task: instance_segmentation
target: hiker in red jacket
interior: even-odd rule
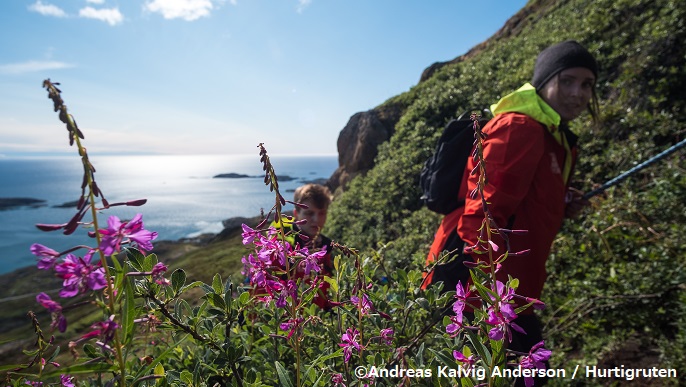
[[[539,299],[547,276],[545,266],[553,241],[565,217],[575,217],[587,202],[578,191],[570,189],[569,184],[577,157],[577,136],[569,130],[569,122],[577,118],[586,110],[597,120],[598,103],[595,91],[598,69],[595,59],[585,48],[575,41],[566,41],[547,48],[540,53],[536,61],[532,82],[526,84],[491,107],[494,117],[482,130],[487,136],[483,143],[488,181],[484,193],[495,222],[501,228],[528,230],[525,235],[512,235],[509,239],[511,253],[531,249],[528,255],[507,258],[497,276],[504,284],[509,276],[519,279],[518,295]],[[446,290],[454,290],[457,281],[466,282],[470,277],[463,261],[479,259],[478,254],[470,255],[463,252],[463,247],[476,245],[484,216],[481,197],[471,198],[466,194],[476,188],[479,176],[469,176],[476,163],[470,158],[463,175],[460,197],[466,198],[465,204],[443,218],[427,259],[427,264],[433,263],[442,251],[456,251],[460,256],[450,264],[436,265],[425,281],[426,285],[444,280]],[[526,336],[515,332],[508,348],[525,353],[543,338],[540,324],[530,307],[514,321],[526,331]],[[501,246],[505,246],[495,234],[493,240]]]

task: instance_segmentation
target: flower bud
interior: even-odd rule
[[[147,199],[137,199],[135,200],[128,201],[124,204],[127,206],[141,206],[147,203]]]
[[[36,226],[39,230],[44,231],[55,231],[61,229],[67,225],[65,224],[36,224]]]

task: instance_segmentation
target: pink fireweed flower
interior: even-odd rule
[[[30,248],[31,253],[36,256],[40,258],[36,268],[43,270],[52,268],[60,254],[56,251],[38,243],[34,243]]]
[[[459,315],[454,316],[450,316],[451,323],[446,326],[446,333],[450,335],[452,337],[456,337],[463,325],[462,318],[463,320],[462,311],[461,312],[460,310]]]
[[[489,332],[488,335],[492,340],[502,340],[505,336],[510,343],[512,339],[510,328],[511,328],[521,333],[526,334],[526,332],[509,318],[509,316],[501,312],[495,312],[495,310],[490,307],[487,321],[485,322],[494,326]]]
[[[287,242],[283,242],[279,240],[276,234],[272,235],[268,236],[269,237],[260,236],[259,242],[255,241],[255,245],[259,246],[258,257],[259,260],[270,265],[278,265],[282,267],[286,267],[286,257],[290,255],[293,249],[291,245]]]
[[[468,287],[463,287],[462,282],[458,282],[456,286],[456,293],[454,297],[456,299],[452,306],[452,308],[458,319],[461,323],[464,309],[465,309],[466,305],[467,298],[472,294],[468,289]]]
[[[548,361],[552,353],[551,351],[542,347],[546,344],[542,341],[533,346],[529,352],[529,355],[523,356],[520,360],[520,364],[522,368],[531,369],[546,369],[545,361]],[[534,385],[534,379],[530,377],[525,376],[524,380],[526,387],[530,387]]]
[[[370,310],[373,310],[373,305],[367,295],[363,293],[361,300],[360,298],[356,296],[352,296],[350,297],[350,301],[361,311],[362,315],[368,315]]]
[[[541,301],[540,300],[528,297],[523,297],[527,303],[531,303],[534,308],[535,309],[540,310],[545,309],[546,305]]]
[[[75,384],[73,383],[73,379],[75,379],[69,375],[61,375],[60,378],[61,385],[64,387],[75,387]]]
[[[394,330],[391,328],[385,328],[387,329],[382,329],[380,332],[380,337],[383,342],[388,346],[392,345],[394,334]]]
[[[345,381],[342,374],[338,373],[332,375],[332,379],[331,380],[333,384],[334,382],[334,387],[346,387],[345,382],[344,384]]]
[[[50,364],[51,365],[57,368],[61,367],[60,366],[60,364],[54,361],[52,361],[48,362],[45,358],[41,358],[40,362],[41,366],[41,369],[44,369],[46,365]]]
[[[253,243],[256,237],[260,235],[259,231],[257,231],[242,223],[242,227],[243,231],[241,235],[243,239],[242,242],[244,245],[248,245]]]
[[[45,293],[41,292],[36,296],[36,300],[39,304],[47,309],[51,314],[52,321],[51,326],[53,329],[56,328],[62,333],[66,331],[67,323],[66,319],[62,313],[62,306],[57,302],[53,300]]]
[[[467,365],[467,369],[469,369],[475,364],[476,360],[473,354],[468,357],[466,357],[463,353],[456,350],[454,350],[453,353],[455,360],[466,364]]]
[[[358,342],[359,338],[359,330],[352,328],[348,328],[342,336],[341,341],[338,346],[343,347],[344,351],[344,359],[346,363],[349,362],[353,349],[358,350],[356,351],[361,352],[364,347]]]
[[[114,314],[106,320],[101,322],[97,322],[90,326],[95,330],[88,333],[81,337],[81,339],[89,339],[95,337],[99,337],[102,341],[103,345],[107,345],[114,337],[116,330],[120,327],[114,320]]]
[[[496,281],[496,287],[495,291],[498,297],[498,300],[491,295],[491,301],[497,301],[497,305],[499,310],[510,320],[514,320],[517,316],[514,310],[513,305],[509,302],[516,296],[514,289],[505,285],[500,281]]]
[[[57,302],[52,300],[46,293],[42,292],[36,296],[36,301],[44,307],[51,313],[56,312],[60,312],[63,310],[62,309],[61,305]]]
[[[89,290],[98,290],[104,288],[106,285],[105,273],[99,262],[93,265],[82,258],[77,257],[71,254],[67,254],[64,261],[55,265],[55,271],[59,277],[63,279],[63,288],[60,292],[60,296],[64,298],[72,297]],[[85,256],[90,259],[89,255]]]
[[[156,283],[163,286],[167,286],[170,285],[170,281],[168,279],[164,278],[164,273],[168,270],[167,266],[160,262],[158,262],[153,268],[151,274],[152,277],[155,282]]]
[[[308,249],[302,249],[301,251],[306,256],[302,264],[305,266],[304,271],[305,275],[309,275],[313,271],[319,273],[321,270],[321,261],[326,254],[326,245],[321,250],[310,255]]]
[[[295,319],[290,319],[286,322],[280,324],[279,328],[284,331],[288,331],[287,338],[289,338],[290,339],[294,333],[295,333],[299,326],[303,323],[304,319],[302,318],[299,318]]]
[[[269,264],[257,258],[254,255],[250,254],[248,256],[242,258],[242,262],[244,266],[241,273],[249,279],[252,284],[257,284],[260,286],[264,286],[268,274],[266,269],[269,267]]]
[[[110,216],[108,220],[108,228],[99,230],[103,237],[99,247],[105,255],[109,256],[116,252],[120,252],[122,243],[134,243],[142,250],[152,250],[153,247],[151,241],[157,238],[158,233],[143,229],[142,214],[137,214],[134,218],[129,221],[123,222],[116,216]]]
[[[296,282],[292,280],[288,280],[285,284],[281,282],[273,281],[267,281],[270,282],[265,288],[269,291],[275,292],[278,288],[280,291],[279,295],[274,305],[278,308],[285,308],[287,305],[287,299],[290,297],[294,302],[297,297],[297,286]]]

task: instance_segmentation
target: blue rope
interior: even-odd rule
[[[637,165],[629,170],[608,181],[598,188],[586,193],[583,197],[584,199],[588,199],[594,196],[619,183],[638,171],[659,161],[660,161],[686,145],[686,138],[680,142],[642,163]]]

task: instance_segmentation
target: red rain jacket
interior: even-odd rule
[[[505,283],[509,275],[520,280],[516,294],[539,299],[547,276],[545,266],[554,239],[562,223],[565,212],[565,199],[568,188],[562,173],[567,154],[564,146],[558,143],[551,133],[555,133],[556,128],[547,129],[540,123],[527,115],[519,113],[505,113],[496,116],[482,129],[488,136],[484,143],[484,152],[488,182],[485,191],[485,197],[495,221],[498,227],[528,230],[526,235],[509,235],[510,251],[515,252],[527,249],[532,250],[528,255],[509,257],[498,274],[498,279]],[[484,215],[480,196],[475,199],[467,197],[465,205],[444,217],[436,234],[427,259],[427,264],[432,263],[441,251],[452,230],[456,228],[459,236],[467,246],[475,246]],[[476,187],[478,176],[469,176],[476,163],[470,158],[464,173],[460,194],[463,198]],[[576,147],[572,145],[570,173],[576,160]],[[500,245],[499,254],[506,248],[496,235],[493,240]],[[567,138],[573,137],[569,143],[576,143],[576,136],[569,132]],[[473,254],[473,259],[486,256]],[[425,284],[431,283],[431,278],[427,278]]]

